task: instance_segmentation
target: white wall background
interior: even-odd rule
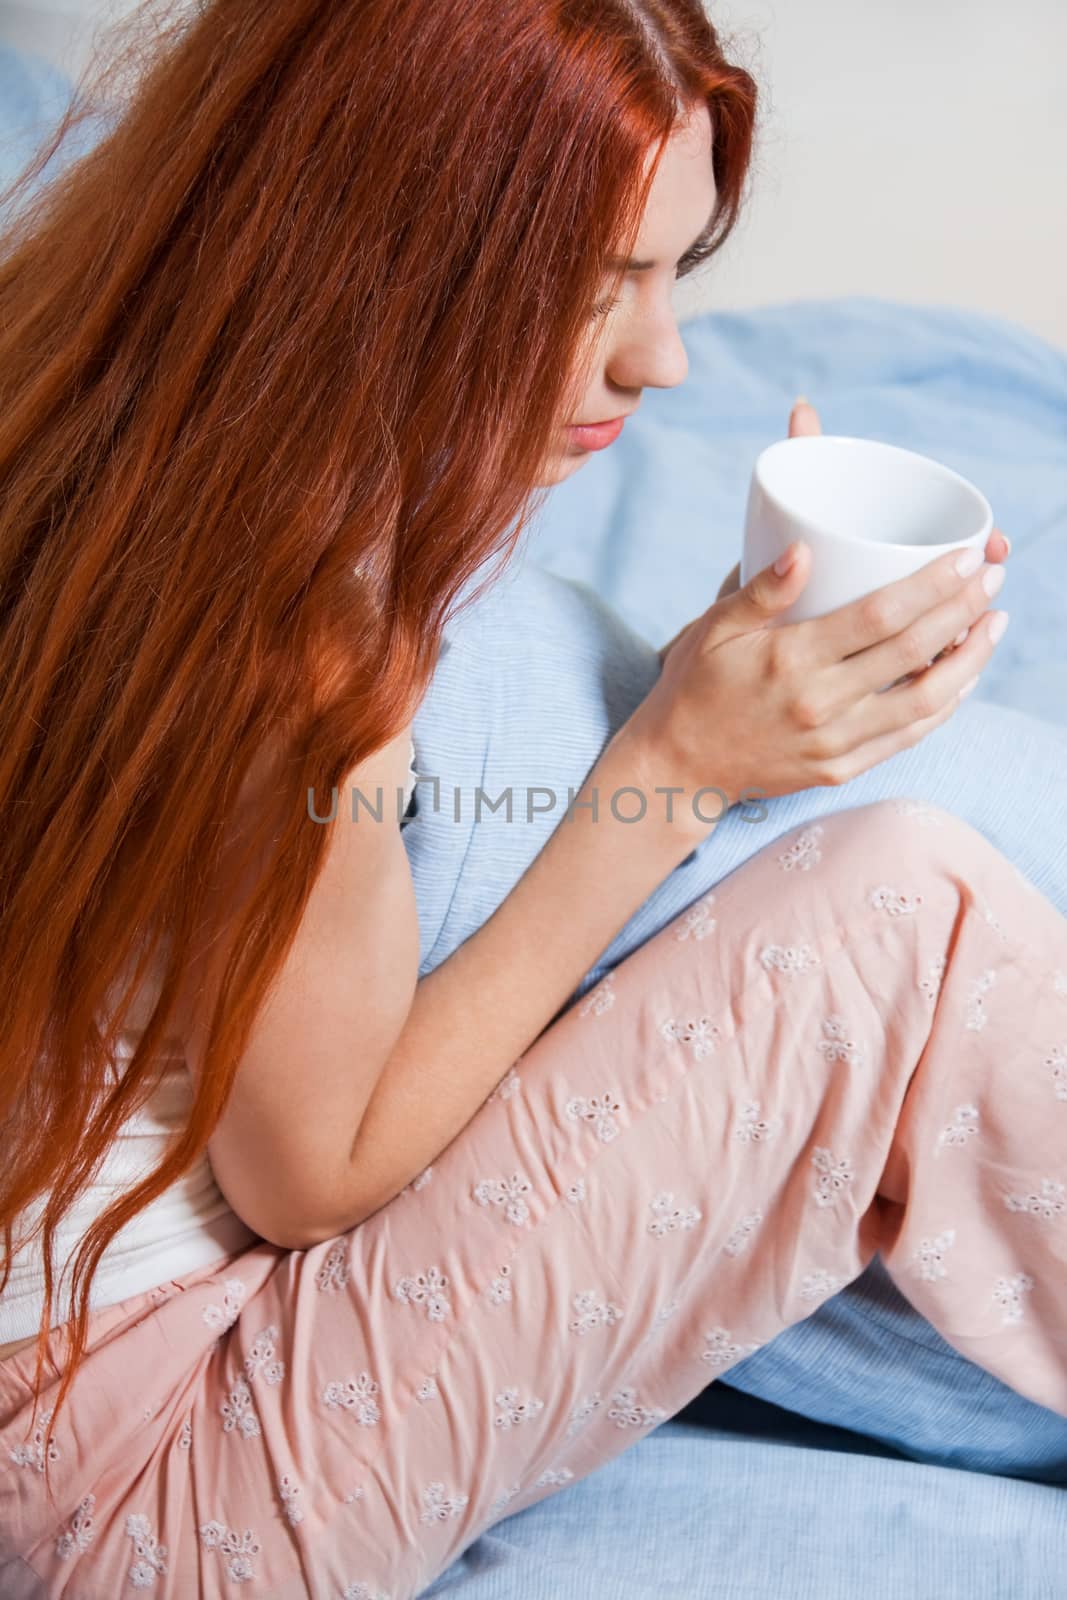
[[[697,286],[678,290],[679,312],[857,293],[983,309],[1012,319],[1067,348],[1067,0],[811,0],[707,0],[712,18],[735,42],[764,92],[764,111],[750,206],[736,236]],[[79,69],[93,26],[128,9],[132,0],[0,0],[0,39],[39,50],[70,70]]]
[[[750,209],[705,287],[716,303],[742,307],[774,300],[862,293],[915,302],[949,303],[1006,315],[1067,348],[1067,5],[1063,0],[760,0],[710,0],[711,17],[754,43],[755,73],[768,101]]]

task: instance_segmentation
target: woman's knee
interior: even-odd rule
[[[876,862],[880,872],[889,866],[899,867],[906,876],[919,870],[947,868],[955,874],[976,852],[995,848],[969,823],[957,815],[930,802],[909,797],[888,797],[828,815],[823,821],[826,841],[839,861],[851,856],[856,873],[866,877]]]

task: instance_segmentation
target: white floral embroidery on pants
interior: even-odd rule
[[[969,997],[967,1003],[965,1024],[968,1030],[979,1031],[986,1026],[987,1016],[984,1007],[984,996],[996,983],[997,975],[995,969],[987,969],[980,977],[971,981]]]
[[[267,1384],[273,1386],[281,1382],[285,1372],[285,1363],[276,1359],[275,1344],[279,1336],[277,1327],[272,1325],[261,1331],[256,1337],[244,1363],[246,1375],[250,1380],[260,1375]]]
[[[787,849],[776,857],[783,871],[795,870],[808,871],[823,859],[817,842],[824,832],[822,824],[815,824],[803,830]]]
[[[256,1576],[252,1558],[262,1549],[259,1541],[249,1528],[240,1534],[228,1528],[226,1524],[218,1521],[211,1521],[201,1526],[199,1533],[205,1548],[216,1551],[226,1558],[226,1570],[230,1579],[237,1582],[251,1581]]]
[[[1064,1183],[1044,1176],[1041,1181],[1040,1193],[1012,1194],[1004,1197],[1005,1208],[1012,1211],[1025,1212],[1051,1220],[1062,1217],[1067,1208],[1067,1193]]]
[[[349,1280],[349,1269],[347,1261],[347,1241],[339,1238],[331,1247],[316,1275],[316,1286],[324,1292],[334,1292],[345,1286]]]
[[[60,1448],[54,1438],[48,1441],[47,1451],[44,1444],[45,1430],[53,1415],[53,1408],[48,1408],[42,1412],[34,1428],[31,1445],[21,1444],[9,1451],[10,1459],[19,1466],[35,1468],[39,1473],[44,1473],[46,1462],[57,1462],[61,1456]]]
[[[381,1413],[375,1398],[380,1392],[380,1386],[365,1371],[359,1373],[357,1377],[344,1380],[333,1380],[327,1383],[322,1393],[322,1399],[327,1409],[334,1410],[343,1408],[352,1411],[362,1426],[374,1426],[380,1421]]]
[[[228,1396],[220,1402],[220,1409],[223,1419],[223,1432],[232,1432],[235,1428],[242,1438],[254,1438],[260,1436],[261,1428],[252,1399],[251,1391],[244,1377],[237,1377]]]
[[[1054,1046],[1044,1060],[1044,1065],[1052,1073],[1054,1097],[1059,1100],[1067,1100],[1067,1040],[1063,1046]]]
[[[433,1265],[424,1273],[401,1277],[395,1284],[393,1290],[394,1297],[401,1301],[416,1305],[425,1305],[428,1321],[443,1321],[451,1312],[452,1306],[444,1291],[449,1287],[449,1278]]]
[[[861,1065],[865,1058],[864,1048],[855,1040],[849,1037],[848,1025],[843,1017],[833,1014],[823,1020],[822,1029],[827,1038],[818,1043],[818,1049],[829,1062],[844,1061],[852,1065]]]
[[[612,986],[614,975],[609,973],[599,984],[590,991],[580,1004],[578,1015],[584,1017],[591,1014],[600,1015],[609,1010],[615,1003],[616,995]]]
[[[714,1052],[721,1037],[721,1029],[706,1015],[683,1023],[672,1019],[665,1020],[660,1027],[661,1035],[667,1039],[674,1039],[691,1046],[694,1057],[699,1060],[705,1058]]]
[[[593,1126],[599,1140],[606,1143],[615,1138],[620,1130],[615,1116],[621,1109],[621,1103],[611,1092],[598,1096],[585,1097],[579,1096],[572,1097],[565,1106],[565,1115],[572,1120],[585,1120]]]
[[[749,1247],[752,1237],[764,1219],[763,1211],[757,1210],[742,1218],[735,1226],[723,1247],[725,1254],[735,1257],[745,1252]]]
[[[494,1419],[495,1426],[500,1429],[507,1429],[530,1420],[543,1410],[545,1403],[543,1399],[536,1397],[524,1402],[518,1400],[519,1388],[512,1386],[498,1393],[494,1399],[500,1413]]]
[[[530,1181],[517,1172],[508,1178],[482,1179],[471,1189],[472,1196],[478,1204],[483,1206],[492,1205],[500,1209],[509,1222],[517,1226],[525,1226],[530,1217],[530,1210],[524,1197],[531,1193],[533,1187]]]
[[[1022,1295],[1033,1291],[1034,1279],[1023,1271],[1010,1278],[999,1277],[994,1285],[993,1298],[995,1302],[1004,1308],[1003,1325],[1014,1325],[1023,1321],[1024,1311]]]
[[[450,1497],[446,1496],[444,1484],[436,1480],[423,1490],[424,1508],[420,1518],[423,1523],[441,1522],[456,1517],[469,1502],[468,1497],[461,1494]]]
[[[152,1533],[149,1521],[144,1515],[129,1514],[126,1523],[126,1533],[132,1539],[138,1559],[129,1568],[128,1576],[131,1586],[140,1589],[154,1588],[157,1575],[165,1575],[167,1571],[167,1547],[159,1543]]]
[[[236,1322],[246,1294],[244,1282],[238,1278],[232,1278],[225,1281],[224,1288],[225,1292],[222,1305],[210,1304],[204,1307],[202,1314],[204,1322],[222,1333]]]
[[[710,915],[710,909],[715,900],[715,895],[710,893],[687,909],[683,916],[681,926],[677,928],[675,939],[680,942],[687,940],[691,936],[698,941],[702,941],[716,928],[716,918]]]
[[[771,944],[764,947],[760,953],[760,961],[766,970],[776,970],[789,974],[802,974],[822,965],[821,959],[809,945],[785,946]]]
[[[690,1206],[683,1209],[675,1206],[673,1191],[663,1191],[652,1200],[649,1208],[653,1213],[653,1217],[647,1226],[647,1231],[654,1236],[662,1237],[679,1229],[690,1230],[702,1216],[702,1212],[695,1206]]]
[[[744,1356],[753,1353],[763,1346],[757,1342],[742,1344],[732,1341],[729,1331],[722,1327],[715,1327],[704,1331],[703,1338],[708,1341],[707,1346],[701,1353],[700,1359],[713,1366],[725,1367],[733,1364]]]
[[[596,1290],[588,1289],[577,1293],[573,1296],[572,1303],[579,1316],[569,1322],[570,1330],[581,1335],[599,1327],[616,1323],[623,1316],[623,1309],[609,1302],[601,1302],[596,1299]]]
[[[613,1397],[614,1404],[607,1412],[607,1418],[620,1428],[633,1427],[644,1427],[665,1419],[668,1413],[661,1407],[648,1407],[638,1404],[636,1400],[636,1390],[632,1387],[626,1387],[617,1391]]]
[[[294,1527],[304,1521],[304,1512],[296,1501],[301,1492],[300,1488],[287,1473],[279,1480],[279,1494],[287,1520]]]
[[[95,1494],[89,1493],[84,1497],[72,1518],[69,1531],[65,1531],[56,1541],[56,1555],[61,1559],[69,1559],[74,1553],[84,1551],[95,1537],[91,1512],[95,1504]]]
[[[934,1154],[938,1155],[943,1147],[962,1146],[979,1133],[980,1115],[978,1108],[971,1104],[962,1104],[954,1109],[952,1122],[942,1130],[936,1143]]]
[[[956,1229],[948,1228],[932,1238],[923,1238],[912,1258],[914,1269],[923,1280],[932,1281],[946,1278],[948,1274],[945,1258],[946,1253],[955,1243]]]
[[[735,1139],[747,1143],[758,1143],[769,1142],[777,1137],[783,1126],[783,1120],[781,1116],[770,1119],[760,1118],[760,1101],[753,1101],[745,1104],[742,1109],[741,1118],[734,1132]]]
[[[894,890],[889,886],[883,884],[870,891],[869,902],[873,907],[886,910],[889,915],[894,916],[915,914],[923,905],[923,896],[917,893],[911,896]]]
[[[846,1157],[836,1162],[831,1149],[816,1146],[811,1159],[819,1174],[812,1191],[816,1204],[822,1208],[834,1204],[840,1194],[853,1184],[855,1172],[852,1162]]]

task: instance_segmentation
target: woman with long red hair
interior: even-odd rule
[[[5,1596],[211,1593],[232,1580],[273,1598],[416,1594],[490,1523],[588,1473],[862,1271],[877,1249],[921,1311],[958,1347],[1024,1393],[1067,1414],[1061,1155],[1067,922],[980,833],[935,807],[889,801],[844,812],[762,851],[569,1009],[567,995],[631,913],[715,825],[695,791],[741,799],[845,781],[945,722],[994,649],[987,609],[1005,546],[995,534],[980,573],[949,558],[817,622],[769,628],[807,581],[809,550],[722,595],[665,650],[662,678],[590,770],[570,816],[494,916],[455,954],[419,981],[416,907],[401,835],[413,714],[431,678],[445,622],[502,572],[545,492],[611,437],[642,391],[686,376],[669,283],[717,250],[738,217],[751,156],[757,92],[695,0],[211,1],[159,31],[131,102],[91,150],[29,199],[47,151],[25,172],[0,259],[0,842],[4,1277],[0,1283],[0,1585]]]

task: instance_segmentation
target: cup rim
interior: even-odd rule
[[[853,542],[845,536],[816,527],[809,519],[784,504],[780,496],[767,484],[763,468],[768,458],[791,446],[832,444],[873,448],[881,453],[887,452],[921,462],[941,476],[964,489],[982,514],[983,526],[965,538],[921,545],[879,539],[871,548],[913,552],[918,549],[939,552],[981,539],[984,545],[996,524],[991,502],[972,481],[937,459],[901,446],[860,436],[818,434],[797,436],[778,440],[763,449],[757,458],[753,475],[758,481],[762,492],[796,523],[817,533],[819,538],[849,544]]]

